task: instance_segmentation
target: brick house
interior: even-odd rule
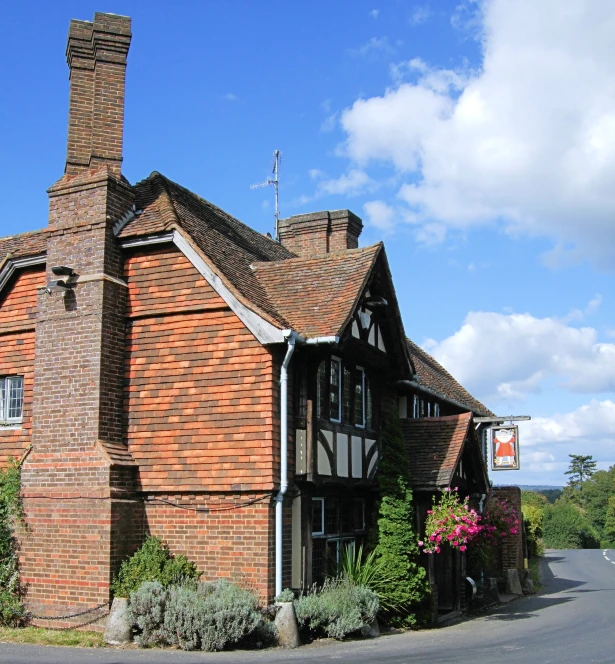
[[[452,420],[467,432],[456,445],[450,478],[460,476],[477,496],[486,490],[486,474],[471,414],[488,415],[491,411],[471,397],[436,361],[406,339],[383,244],[358,248],[362,220],[347,210],[300,215],[279,221],[279,242],[254,231],[215,206],[156,172],[133,186],[121,174],[125,68],[131,37],[130,18],[97,13],[93,22],[71,20],[67,51],[70,76],[68,147],[64,174],[50,189],[49,225],[43,230],[0,239],[0,462],[21,457],[23,495],[29,530],[21,534],[21,574],[28,587],[28,604],[35,612],[55,616],[108,602],[110,581],[121,560],[137,548],[147,533],[163,537],[174,551],[194,559],[206,577],[227,576],[246,579],[266,599],[283,587],[303,588],[322,578],[344,547],[357,545],[366,536],[380,449],[379,433],[386,413],[398,408],[411,441],[416,427],[447,428]],[[419,447],[433,444],[425,431]]]

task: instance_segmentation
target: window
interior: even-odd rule
[[[330,420],[334,422],[341,422],[342,369],[342,365],[340,360],[336,358],[332,358],[330,367],[329,402],[329,412]]]
[[[365,428],[365,372],[362,368],[358,367],[355,370],[355,392],[354,415],[354,424],[358,427]]]
[[[325,531],[324,512],[324,498],[312,498],[312,535],[324,535]]]
[[[317,377],[317,416],[323,418],[327,417],[327,387],[326,364],[324,361],[319,365]]]
[[[7,424],[14,424],[21,423],[22,419],[23,403],[23,377],[19,376],[10,376],[6,377],[0,377],[0,423]]]
[[[413,418],[417,419],[420,417],[419,408],[419,399],[417,395],[413,395]]]
[[[327,575],[333,574],[340,559],[346,549],[354,551],[355,547],[362,543],[365,533],[365,517],[366,511],[364,498],[355,498],[320,497],[312,499],[312,581],[318,583],[322,582]]]
[[[366,377],[365,381],[366,385],[366,426],[369,430],[373,428],[373,408],[371,387],[369,381]]]
[[[371,429],[378,424],[374,422],[374,398],[366,370],[351,363],[347,363],[336,357],[332,357],[320,363],[317,374],[317,418],[328,419],[332,422],[363,428]]]
[[[438,403],[435,403],[434,406],[434,417],[439,417],[440,415],[440,407]]]
[[[343,388],[343,422],[351,422],[352,402],[352,372],[346,367],[344,367]]]

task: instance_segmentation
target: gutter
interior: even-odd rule
[[[398,381],[398,385],[402,385],[402,386],[416,389],[439,398],[465,410],[469,410],[474,414],[478,414],[482,412],[471,408],[467,403],[462,403],[443,394],[429,388],[413,380],[402,380]]]
[[[274,499],[275,503],[275,596],[277,597],[282,591],[283,558],[282,553],[283,533],[282,529],[283,523],[283,501],[288,488],[288,369],[297,343],[305,345],[319,345],[330,344],[334,345],[339,343],[339,337],[334,336],[306,339],[289,329],[282,332],[287,343],[287,350],[280,371],[280,488]]]

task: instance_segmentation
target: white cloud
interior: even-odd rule
[[[234,94],[229,92],[224,95],[224,99],[228,101],[235,102],[241,101],[241,100],[238,96]]]
[[[454,375],[472,393],[487,402],[523,400],[530,393],[538,392],[555,381],[560,388],[576,393],[595,393],[615,391],[615,344],[598,342],[596,330],[590,327],[575,328],[556,318],[536,318],[528,314],[508,314],[488,312],[470,312],[459,330],[441,342],[429,340],[425,343],[426,349]]]
[[[388,232],[394,227],[395,211],[394,209],[382,201],[377,200],[367,202],[362,206],[365,213],[367,223],[384,232]]]
[[[427,5],[418,5],[413,7],[412,12],[410,18],[410,24],[413,26],[417,26],[425,23],[428,19],[431,13]]]
[[[456,20],[466,28],[478,15],[483,56],[480,71],[431,69],[416,59],[394,68],[394,85],[380,96],[357,100],[340,118],[346,134],[345,154],[364,169],[371,161],[388,162],[407,179],[398,194],[423,224],[438,223],[445,229],[458,229],[478,224],[503,223],[510,233],[551,237],[556,249],[544,258],[551,264],[589,259],[605,269],[613,269],[615,252],[615,50],[612,45],[615,28],[615,4],[610,0],[541,0],[493,0],[483,3],[463,2]]]
[[[343,175],[336,179],[324,180],[318,183],[317,197],[327,194],[332,195],[336,194],[351,195],[358,194],[364,191],[372,189],[376,183],[363,171],[356,169],[351,169],[348,173]]]
[[[372,37],[365,43],[359,47],[349,50],[349,53],[354,56],[363,57],[370,55],[381,53],[391,54],[394,50],[394,48],[390,43],[387,37],[383,37]]]
[[[380,11],[381,10],[375,9],[374,9],[369,12],[369,13],[372,18],[377,19],[379,15]]]
[[[313,168],[308,171],[308,174],[311,179],[315,180],[324,177],[324,172],[319,169]]]
[[[523,469],[532,472],[541,473],[558,471],[562,485],[566,480],[564,473],[570,464],[569,454],[581,453],[592,455],[599,464],[599,468],[604,469],[615,463],[615,450],[613,444],[615,437],[615,403],[611,400],[593,400],[573,411],[546,417],[537,417],[528,422],[520,423],[521,463]]]
[[[585,309],[581,310],[576,308],[570,311],[568,315],[563,319],[565,322],[574,321],[582,321],[585,317],[590,316],[598,311],[602,302],[602,294],[596,294],[589,302]]]
[[[339,112],[334,112],[327,116],[322,122],[320,126],[320,130],[325,133],[330,132],[334,130],[337,123],[337,120],[339,116]]]

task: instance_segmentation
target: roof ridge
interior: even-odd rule
[[[197,202],[208,207],[215,214],[233,223],[238,224],[246,230],[268,243],[272,245],[278,250],[282,247],[295,258],[295,254],[272,238],[257,231],[205,198],[171,179],[158,171],[152,171],[149,177],[136,184],[139,184],[148,180],[161,179],[165,190],[171,199],[175,215],[179,218],[173,199],[173,195],[169,190],[169,185],[176,188]]]
[[[30,231],[26,231],[22,233],[18,233],[13,235],[4,236],[0,237],[0,242],[2,242],[19,238],[23,238],[26,236],[46,233],[49,232],[49,228],[48,227],[44,228]]]
[[[274,265],[288,262],[294,265],[300,262],[318,261],[327,260],[334,258],[344,258],[350,255],[356,255],[360,253],[367,253],[378,250],[384,245],[381,241],[371,245],[357,248],[342,250],[320,254],[297,256],[290,258],[268,261],[255,261],[251,264],[256,270],[261,266]]]

